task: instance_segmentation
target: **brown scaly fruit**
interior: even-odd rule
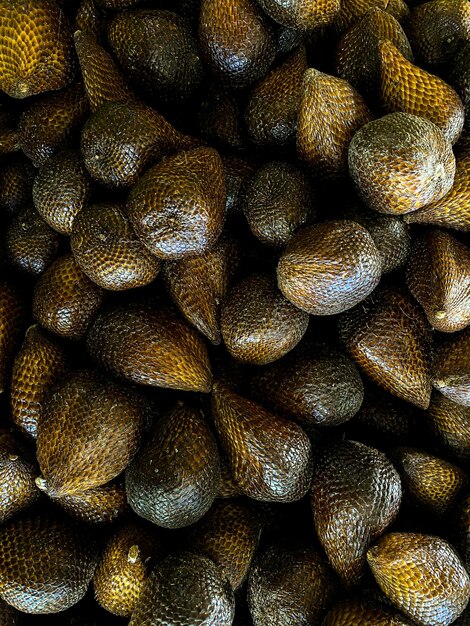
[[[231,289],[223,302],[221,310],[221,331],[224,342],[231,355],[239,361],[256,365],[263,365],[278,360],[297,345],[305,333],[309,322],[309,315],[292,304],[278,290],[275,278],[265,274],[253,274],[240,282]]]
[[[447,67],[446,78],[459,95],[464,105],[465,110],[466,120],[470,110],[470,41],[460,45],[458,51],[448,60]]]
[[[267,548],[256,560],[251,570],[248,585],[248,602],[254,626],[289,626],[293,624],[300,626],[307,626],[311,624],[318,624],[323,613],[331,604],[337,594],[337,584],[330,566],[325,562],[324,558],[316,548],[296,545],[292,547],[274,544]]]
[[[430,357],[431,329],[420,307],[405,292],[384,287],[351,311],[344,314],[339,322],[339,334],[353,359],[373,381],[390,393],[425,410],[429,406],[431,391],[431,370]]]
[[[341,33],[348,29],[372,8],[377,7],[389,13],[400,22],[405,21],[410,12],[407,4],[402,0],[349,0],[346,2],[342,3],[339,13],[335,16],[334,24],[337,31]]]
[[[304,74],[298,124],[297,141],[297,151],[299,156],[315,174],[327,178],[336,178],[347,174],[348,146],[356,131],[372,120],[372,115],[362,97],[347,81],[324,73],[310,67]]]
[[[371,543],[384,532],[397,516],[401,502],[402,492],[400,478],[396,470],[384,454],[375,449],[354,441],[344,441],[328,448],[320,455],[315,468],[311,501],[314,520],[318,537],[328,557],[329,561],[344,585],[348,588],[359,585],[366,571],[366,554]]]
[[[50,158],[46,165],[40,169],[35,179],[33,187],[33,200],[37,211],[49,225],[61,234],[70,235],[72,231],[72,225],[76,216],[88,203],[91,197],[92,187],[91,181],[82,161],[81,154],[73,149],[61,152]]]
[[[226,454],[233,478],[245,494],[257,500],[273,502],[291,502],[302,498],[309,489],[312,475],[312,448],[307,436],[299,426],[262,408],[260,405],[240,396],[220,383],[214,385],[212,396],[212,408],[215,427],[223,450]]]
[[[90,32],[98,41],[101,39],[104,29],[104,13],[102,9],[95,0],[80,0],[75,16],[74,31],[78,30]]]
[[[73,48],[70,24],[62,11],[52,0],[16,0],[12,3],[8,0],[2,0],[0,4],[0,89],[13,98],[22,98],[65,87],[71,80],[73,73]]]
[[[307,67],[306,51],[304,45],[299,45],[280,66],[273,69],[257,84],[253,87],[248,97],[244,115],[245,123],[251,141],[256,145],[262,147],[283,147],[294,144],[297,130],[302,91],[302,79]]]
[[[236,150],[242,150],[245,145],[245,134],[243,126],[240,101],[236,94],[227,89],[212,83],[208,88],[200,103],[198,114],[199,126],[201,135],[209,140],[214,145]]]
[[[13,119],[7,111],[0,107],[0,154],[8,154],[20,150],[18,133],[17,132],[16,125]]]
[[[70,515],[78,520],[88,524],[111,524],[128,510],[125,488],[123,484],[119,482],[113,482],[106,485],[64,495],[54,500],[54,502]]]
[[[244,495],[239,486],[236,483],[232,475],[231,470],[227,461],[225,457],[221,454],[221,476],[218,495],[218,498],[233,498]]]
[[[144,411],[142,398],[94,371],[81,370],[71,374],[56,384],[43,401],[41,416],[38,426],[37,455],[42,475],[37,482],[38,486],[53,498],[57,498],[103,485],[117,476],[126,468],[138,449],[140,442]]]
[[[264,76],[272,63],[275,55],[275,41],[273,29],[255,0],[226,0],[222,2],[215,0],[203,0],[199,17],[199,44],[204,59],[208,67],[219,81],[233,88],[245,88]]]
[[[463,611],[470,597],[470,580],[456,552],[445,540],[434,536],[410,533],[390,533],[381,538],[368,552],[368,563],[377,582],[389,600],[407,616],[419,624],[430,626],[446,626],[454,621]]]
[[[227,193],[226,202],[226,208],[227,214],[239,212],[242,209],[245,190],[250,178],[255,172],[257,168],[257,162],[251,158],[245,155],[231,154],[221,154],[226,181],[226,189]]]
[[[466,495],[459,504],[455,511],[456,521],[457,542],[457,546],[462,557],[467,570],[468,572],[470,569],[470,495]]]
[[[430,323],[436,330],[443,332],[453,332],[461,330],[470,324],[470,249],[446,232],[438,230],[432,230],[417,235],[414,240],[412,251],[407,270],[407,285],[411,292],[423,307]]]
[[[468,326],[464,331],[452,336],[436,349],[434,358],[433,371],[433,386],[452,401],[465,406],[470,406],[470,329]]]
[[[31,202],[31,192],[35,175],[35,171],[29,159],[21,154],[10,156],[1,162],[0,173],[0,208],[10,213],[16,214],[28,204]]]
[[[170,556],[158,563],[146,583],[128,626],[145,626],[151,624],[185,624],[196,623],[202,626],[231,626],[234,618],[235,602],[232,589],[227,579],[223,578],[219,568],[208,558],[187,553]]]
[[[72,339],[80,339],[85,333],[92,319],[98,311],[103,302],[105,292],[88,278],[79,267],[75,261],[72,254],[67,253],[54,261],[41,276],[36,284],[33,295],[33,317],[46,329],[58,335]]]
[[[11,371],[10,370],[16,348],[20,340],[24,325],[25,311],[25,306],[22,298],[11,285],[3,280],[0,283],[0,393],[4,392],[7,385],[10,380]]]
[[[464,122],[464,107],[456,91],[441,79],[423,70],[406,59],[391,41],[386,40],[379,43],[379,49],[381,68],[381,98],[386,112],[400,111],[422,117],[432,122],[441,129],[446,138],[452,143],[456,142],[462,131]]]
[[[226,187],[222,161],[217,151],[211,148],[201,147],[163,159],[143,175],[130,193],[127,204],[128,215],[137,235],[150,252],[159,258],[166,260],[174,260],[203,254],[213,246],[223,229],[225,216]]]
[[[225,298],[229,285],[238,265],[238,247],[234,240],[222,236],[213,249],[199,256],[166,263],[164,269],[164,277],[167,288],[175,303],[184,317],[214,344],[219,344],[222,339],[220,328],[220,307]]]
[[[407,113],[397,112],[389,114],[362,127],[354,136],[349,146],[348,159],[350,175],[362,199],[368,207],[381,213],[402,214],[414,211],[444,197],[452,188],[455,172],[455,160],[450,143],[439,129],[430,121]]]
[[[351,308],[369,295],[379,283],[381,275],[381,262],[380,255],[369,232],[358,224],[349,220],[338,220],[307,226],[298,231],[290,240],[278,263],[277,272],[278,285],[283,295],[295,305],[313,315],[333,315]]]
[[[0,527],[0,597],[22,612],[36,614],[47,614],[60,612],[74,605],[84,596],[92,577],[98,561],[98,550],[87,535],[73,526],[69,521],[63,520],[47,511],[17,518]]]
[[[309,30],[330,25],[340,10],[340,4],[339,0],[323,0],[320,2],[310,2],[307,0],[290,0],[286,3],[281,0],[257,0],[265,12],[276,22],[290,28],[304,30]]]
[[[87,345],[90,355],[102,366],[115,375],[139,384],[190,391],[209,392],[212,386],[212,378],[207,349],[201,336],[171,311],[138,301],[138,302],[115,306],[100,314],[90,328],[87,339]]]
[[[328,613],[322,623],[322,626],[411,626],[411,623],[388,607],[383,606],[368,601],[352,599],[348,599],[339,603],[332,609]]]
[[[466,406],[453,402],[448,398],[440,393],[434,392],[432,396],[430,405],[427,414],[427,419],[437,439],[444,450],[458,460],[466,462],[470,461],[470,406]]]

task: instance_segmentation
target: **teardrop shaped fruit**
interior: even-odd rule
[[[231,355],[239,361],[257,365],[263,365],[279,359],[296,346],[306,332],[310,316],[291,304],[278,290],[275,278],[265,274],[253,274],[240,282],[230,290],[223,303],[221,311],[221,331],[224,342]]]
[[[0,208],[10,213],[16,214],[31,202],[31,193],[35,175],[35,171],[29,159],[21,154],[10,156],[6,162],[2,161],[0,172]]]
[[[146,584],[128,626],[145,626],[151,624],[187,624],[196,623],[201,626],[231,626],[234,618],[235,602],[232,590],[227,579],[223,578],[218,567],[209,558],[187,553],[167,557],[156,566]]]
[[[285,297],[298,307],[314,315],[332,315],[349,309],[368,296],[379,283],[381,275],[381,264],[380,255],[369,232],[358,224],[348,220],[338,220],[307,226],[296,233],[289,242],[279,261],[277,272],[278,285]]]
[[[180,528],[195,523],[209,510],[218,492],[220,477],[220,460],[216,441],[202,413],[181,402],[157,421],[150,437],[126,472],[126,490],[129,504],[137,514],[159,526],[167,528]]]
[[[80,339],[85,333],[87,328],[103,302],[104,290],[99,287],[88,278],[77,265],[72,254],[68,253],[55,260],[42,275],[36,284],[33,296],[33,316],[44,328],[58,335],[72,339]]]
[[[46,222],[59,233],[69,235],[72,231],[72,225],[76,216],[88,203],[91,196],[92,186],[91,181],[83,164],[80,152],[73,150],[66,150],[50,158],[47,164],[41,168],[35,179],[33,189],[33,199],[36,209]]]
[[[218,80],[233,88],[245,88],[264,76],[275,58],[275,41],[273,29],[255,0],[203,0],[199,17],[199,44],[204,59],[208,67]]]
[[[303,171],[287,162],[279,161],[273,161],[265,164],[254,174],[248,183],[244,194],[243,209],[252,233],[264,244],[278,246],[285,246],[294,234],[296,230],[315,218],[316,199],[314,190],[309,178]]]
[[[128,508],[126,494],[123,483],[118,482],[113,482],[106,485],[64,495],[54,500],[61,508],[74,518],[87,524],[110,524],[116,521],[119,517],[125,513]],[[40,478],[36,483],[42,486],[44,484]]]
[[[109,202],[89,205],[81,210],[74,221],[70,242],[75,260],[84,273],[95,283],[105,289],[116,291],[124,290],[143,286],[153,281],[159,272],[160,266],[160,261],[152,255],[148,251],[137,238],[131,226],[123,205]]]
[[[406,293],[388,288],[384,288],[374,294],[359,306],[347,313],[340,319],[339,328],[340,337],[345,344],[352,357],[371,379],[387,391],[424,409],[428,407],[431,393],[431,378],[430,351],[431,329],[420,307],[412,301]]]
[[[222,161],[217,151],[211,148],[197,148],[164,159],[145,173],[140,179],[129,195],[127,207],[129,217],[138,236],[147,248],[157,257],[167,260],[173,260],[202,254],[213,246],[222,231],[225,218],[226,187]]]
[[[349,599],[336,604],[334,608],[330,610],[322,623],[322,626],[411,626],[410,622],[406,620],[400,615],[386,607],[365,600]]]
[[[136,302],[110,308],[97,317],[88,334],[87,343],[89,353],[99,364],[114,374],[140,384],[192,391],[209,392],[212,385],[212,376],[206,346],[200,335],[170,311],[152,306],[143,302]]]
[[[70,82],[73,72],[73,49],[70,24],[62,11],[52,0],[16,0],[12,3],[8,0],[3,0],[0,4],[0,89],[13,98],[23,98],[64,87]]]
[[[305,626],[312,624],[320,624],[319,620],[336,596],[337,586],[332,570],[316,548],[298,546],[288,547],[274,544],[257,558],[250,572],[248,588],[248,603],[255,626],[286,626],[290,624]]]
[[[354,441],[344,441],[327,448],[320,456],[315,468],[312,491],[312,507],[314,520],[318,537],[328,557],[330,563],[346,587],[353,587],[359,585],[366,571],[366,554],[371,543],[384,532],[397,516],[401,502],[402,492],[400,478],[396,470],[384,454],[375,449]]]
[[[463,128],[464,118],[464,110],[462,102],[455,91],[446,83],[442,79],[423,70],[406,59],[391,41],[384,40],[379,45],[381,68],[381,99],[387,112],[401,111],[422,117],[432,122],[441,129],[446,138],[452,143],[456,142]]]
[[[225,298],[229,285],[238,265],[238,247],[235,241],[225,237],[221,237],[213,249],[203,255],[166,263],[164,269],[164,277],[167,288],[175,303],[186,319],[210,340],[214,344],[219,344],[222,338],[220,328],[220,307]]]
[[[446,232],[432,229],[415,237],[409,264],[407,270],[407,285],[411,292],[423,307],[430,323],[435,329],[444,332],[453,332],[461,330],[470,324],[470,249]]]
[[[199,126],[202,136],[208,139],[213,145],[237,150],[241,150],[246,146],[245,133],[243,125],[240,100],[235,93],[226,88],[216,84],[211,84],[207,90],[201,101],[198,113]]]
[[[453,402],[445,396],[439,393],[434,393],[427,413],[427,417],[432,429],[440,444],[444,450],[459,460],[466,462],[470,460],[470,406],[466,406]]]
[[[41,513],[15,519],[0,527],[0,597],[16,608],[26,613],[39,614],[58,613],[77,603],[85,594],[94,572],[98,559],[98,551],[88,536],[73,526],[69,521],[61,520],[46,510]]]
[[[212,395],[212,406],[214,422],[222,448],[227,457],[233,477],[245,494],[257,500],[273,502],[291,502],[302,498],[310,487],[312,472],[312,449],[309,439],[302,429],[294,423],[267,411],[257,404],[240,396],[218,382],[214,387]]]
[[[340,424],[352,418],[358,412],[364,397],[364,388],[359,372],[351,360],[339,352],[327,346],[316,346],[308,351],[299,349],[278,362],[256,371],[251,377],[251,389],[259,401],[282,414],[286,414],[303,424],[314,424],[318,426],[332,426]]]
[[[232,498],[227,500],[216,500],[209,512],[194,528],[188,538],[189,549],[194,552],[200,553],[214,561],[220,568],[225,576],[230,582],[233,589],[237,590],[243,583],[247,576],[260,539],[262,524],[260,515],[247,501]]]
[[[37,457],[43,477],[41,488],[54,498],[104,485],[122,472],[132,459],[139,446],[143,421],[143,403],[140,397],[99,374],[84,369],[71,374],[57,384],[44,400],[38,429],[37,446]]]
[[[304,73],[297,136],[297,151],[299,156],[315,174],[328,178],[336,178],[347,173],[348,146],[356,131],[372,120],[372,115],[361,95],[345,80],[323,73],[316,69],[310,68]]]
[[[10,370],[12,361],[24,327],[25,307],[22,297],[6,282],[2,280],[0,282],[0,394],[4,391],[10,379]]]
[[[119,187],[134,185],[147,167],[164,156],[195,147],[200,142],[179,132],[161,115],[149,107],[134,102],[107,102],[98,108],[89,118],[83,127],[81,139],[81,150],[86,167],[93,178],[106,186]]]
[[[406,113],[398,112],[389,114],[362,127],[354,136],[349,146],[348,159],[350,175],[362,199],[370,208],[382,213],[402,214],[414,211],[444,197],[452,188],[455,172],[455,160],[450,143],[439,129],[428,120]]]
[[[280,66],[273,69],[257,84],[253,87],[248,97],[244,117],[249,136],[252,142],[260,147],[283,147],[294,143],[297,131],[302,91],[302,79],[307,67],[306,51],[304,45],[299,45]]]
[[[456,552],[445,540],[434,536],[410,533],[390,533],[381,538],[378,543],[369,550],[367,558],[374,577],[389,601],[417,623],[429,626],[448,626],[464,611],[470,597],[470,580]]]
[[[468,326],[464,331],[450,337],[440,346],[435,351],[433,367],[433,386],[452,401],[465,406],[470,406],[470,329]]]
[[[163,543],[156,533],[146,526],[138,523],[132,523],[120,527],[114,531],[108,541],[97,568],[93,580],[93,584],[96,598],[100,605],[108,611],[119,616],[130,617],[133,613],[156,558],[163,552]]]
[[[184,16],[165,10],[145,9],[120,13],[113,17],[107,28],[107,36],[110,47],[129,80],[135,84],[147,94],[162,101],[177,102],[187,100],[198,87],[203,77],[203,69],[196,40]]]

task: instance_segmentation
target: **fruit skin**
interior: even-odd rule
[[[217,495],[220,481],[220,460],[216,442],[202,413],[180,402],[176,407],[158,420],[149,439],[143,446],[126,472],[126,491],[129,504],[137,514],[157,525],[166,528],[181,528],[194,523],[206,514]]]
[[[450,336],[439,346],[435,350],[433,366],[433,386],[452,401],[465,406],[470,406],[470,326],[457,334]]]
[[[280,0],[258,0],[264,11],[274,20],[280,24],[293,29],[307,30],[330,25],[340,8],[340,2],[337,0],[324,0],[321,2],[312,3],[305,0],[289,0],[287,3]]]
[[[400,22],[405,22],[410,12],[408,5],[401,0],[395,0],[391,2],[386,2],[386,0],[352,0],[352,1],[341,5],[340,11],[335,18],[334,24],[338,32],[342,33],[350,27],[369,10],[374,7],[378,7],[389,13]]]
[[[14,352],[19,342],[24,325],[25,312],[25,304],[19,293],[9,284],[5,280],[0,280],[0,394],[4,391],[10,379],[10,369],[14,356]]]
[[[23,615],[14,608],[2,600],[0,600],[0,624],[3,626],[21,626],[23,623]]]
[[[470,461],[470,407],[459,404],[452,401],[441,393],[434,392],[432,396],[430,405],[427,414],[427,419],[442,448],[458,460],[466,462]]]
[[[366,601],[350,599],[339,603],[332,609],[329,612],[322,623],[322,626],[411,626],[410,622],[406,620],[400,615],[391,610],[388,606],[383,606]]]
[[[468,573],[470,570],[470,495],[466,495],[457,506],[453,512],[456,521],[455,528],[457,541],[456,546],[463,559],[463,561]]]
[[[3,161],[0,170],[0,207],[2,210],[15,215],[31,202],[31,191],[36,173],[29,159],[21,154],[9,156],[7,162]]]
[[[54,502],[70,515],[75,518],[87,524],[110,524],[114,522],[125,513],[128,507],[126,495],[123,483],[114,481],[105,485],[64,495],[59,498],[54,498]]]
[[[429,535],[396,532],[385,535],[368,551],[368,563],[377,582],[389,600],[406,615],[422,626],[446,626],[454,621],[464,610],[470,597],[470,579],[454,549],[443,539]]]

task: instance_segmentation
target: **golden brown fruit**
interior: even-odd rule
[[[41,168],[35,179],[33,189],[33,199],[36,209],[46,222],[59,233],[69,235],[72,231],[72,225],[76,216],[88,203],[91,196],[92,188],[91,181],[81,159],[81,155],[76,151],[68,150],[59,153],[49,159],[46,165]]]
[[[297,136],[297,151],[299,156],[315,174],[328,178],[335,178],[347,174],[348,146],[356,131],[372,120],[372,115],[361,95],[346,80],[325,74],[311,67],[304,73]]]
[[[438,230],[433,230],[422,233],[415,237],[409,264],[407,270],[407,285],[411,292],[423,307],[430,323],[436,330],[443,332],[453,332],[461,330],[470,324],[470,249],[446,232]]]
[[[294,423],[267,411],[257,404],[240,396],[220,383],[216,383],[212,395],[212,407],[214,422],[221,446],[226,455],[233,478],[245,494],[257,500],[273,502],[291,502],[302,498],[310,487],[312,472],[312,451],[310,441],[302,429]]]
[[[90,524],[109,524],[113,522],[125,512],[127,508],[127,504],[126,493],[123,485],[117,481],[106,485],[69,494],[53,500],[59,505],[70,515],[83,522]]]
[[[300,45],[280,66],[273,69],[257,84],[253,88],[248,97],[244,115],[246,127],[251,141],[256,145],[263,147],[283,147],[294,143],[296,137],[302,92],[302,79],[307,67],[306,51],[304,46]]]
[[[397,516],[401,502],[402,492],[399,475],[385,455],[377,450],[355,441],[344,441],[327,448],[320,456],[315,467],[312,490],[312,508],[317,534],[331,565],[347,588],[359,585],[366,571],[366,553],[372,542],[384,532]]]
[[[0,393],[4,392],[6,386],[10,380],[11,371],[10,370],[12,361],[24,327],[25,307],[22,297],[6,282],[2,280],[0,283]]]
[[[344,314],[339,323],[339,333],[350,354],[355,361],[373,381],[390,393],[425,410],[429,406],[431,391],[431,374],[430,353],[431,329],[420,307],[405,292],[385,288],[375,293],[353,310]]]
[[[307,0],[289,0],[285,2],[281,0],[258,0],[265,13],[278,23],[290,28],[306,30],[313,29],[330,25],[340,10],[340,4],[339,0],[323,0],[316,2],[311,2]]]
[[[70,82],[73,72],[73,48],[70,24],[62,11],[53,0],[1,0],[0,5],[0,89],[13,98],[24,98],[44,92],[63,88]]]
[[[218,493],[220,478],[220,461],[217,444],[202,412],[180,402],[177,406],[160,418],[154,426],[151,436],[141,449],[126,472],[126,491],[129,504],[137,514],[159,526],[167,528],[181,528],[194,523],[206,514]]]
[[[200,103],[198,114],[199,125],[202,136],[210,140],[212,144],[219,146],[237,150],[243,149],[245,141],[240,102],[236,94],[227,89],[211,83]]]
[[[440,200],[452,188],[455,172],[455,160],[450,143],[436,126],[427,120],[408,113],[399,112],[389,114],[362,127],[354,136],[349,146],[348,159],[350,174],[359,194],[368,207],[382,213],[402,214],[414,211],[434,201]]]
[[[408,533],[390,533],[381,538],[378,543],[368,551],[368,563],[377,582],[389,600],[406,615],[419,624],[430,626],[446,626],[454,621],[463,611],[470,597],[470,579],[454,549],[444,540],[436,536]]]
[[[225,298],[229,285],[238,265],[238,246],[234,241],[226,237],[221,237],[213,249],[203,255],[166,263],[164,269],[164,277],[167,288],[175,303],[184,317],[214,344],[219,344],[222,340],[220,328],[220,307]]]
[[[70,522],[61,520],[47,511],[43,511],[39,514],[15,519],[0,527],[0,597],[16,608],[26,613],[39,614],[58,613],[77,603],[84,596],[93,575],[98,559],[98,552],[89,537],[75,528]]]
[[[279,359],[295,347],[306,332],[310,316],[296,307],[283,297],[277,287],[275,278],[265,274],[253,274],[240,282],[230,290],[223,303],[221,311],[221,331],[224,342],[231,355],[239,361],[256,365],[264,365]]]
[[[217,151],[212,148],[201,147],[166,158],[150,169],[142,176],[129,195],[127,206],[128,214],[137,235],[145,246],[157,257],[166,260],[174,260],[203,254],[213,246],[223,229],[225,217],[226,187],[222,161]]]
[[[377,7],[389,13],[400,22],[405,21],[408,16],[410,11],[406,3],[402,0],[349,0],[341,4],[340,12],[336,16],[334,22],[337,31],[342,32],[346,30],[371,9]]]
[[[462,102],[456,92],[446,83],[441,79],[423,70],[406,59],[391,41],[384,40],[379,45],[381,69],[381,98],[386,112],[400,111],[422,117],[432,122],[441,129],[446,138],[452,143],[456,142],[462,131],[464,122],[464,110]]]
[[[310,547],[285,547],[281,545],[273,545],[257,558],[250,574],[248,589],[248,603],[255,626],[306,626],[319,623],[319,619],[334,599],[337,591],[333,572],[317,549]]]
[[[21,154],[9,156],[7,160],[2,160],[0,171],[0,208],[10,213],[16,213],[31,202],[31,192],[33,184],[35,172],[29,159]]]
[[[217,566],[209,558],[188,553],[184,553],[168,557],[158,563],[146,583],[128,626],[146,626],[152,624],[197,624],[201,626],[231,626],[234,618],[235,602],[232,590],[227,579],[223,578]]]
[[[77,265],[72,254],[67,253],[54,261],[42,275],[36,284],[33,296],[33,316],[44,328],[58,335],[72,339],[79,339],[84,335],[92,319],[98,311],[103,302],[105,292],[88,278]]]
[[[466,406],[470,406],[470,327],[467,327],[465,330],[448,338],[435,351],[433,367],[433,386],[452,401]]]
[[[112,307],[100,314],[91,327],[87,339],[87,345],[90,355],[103,367],[115,375],[139,384],[190,391],[209,392],[212,386],[212,375],[206,346],[201,336],[170,310],[159,308],[149,303],[137,302]]]
[[[390,608],[362,600],[348,599],[337,604],[334,608],[330,610],[322,623],[322,626],[411,626],[410,623],[401,616],[390,610]]]
[[[129,289],[143,286],[153,281],[159,272],[160,266],[160,261],[152,255],[148,251],[137,238],[131,226],[123,205],[115,203],[104,203],[85,206],[74,220],[70,243],[75,260],[84,273],[95,283],[105,289],[116,291]]]
[[[233,88],[245,88],[264,76],[272,63],[275,55],[275,43],[274,32],[267,18],[262,12],[255,0],[203,0],[199,18],[199,42],[201,51],[208,67],[218,80]]]
[[[369,295],[379,283],[381,275],[381,262],[380,255],[369,232],[357,223],[347,220],[338,220],[307,226],[296,233],[289,242],[278,263],[277,272],[278,285],[285,297],[298,307],[314,315],[330,315],[342,312],[354,306]]]
[[[432,396],[430,405],[427,414],[427,418],[430,425],[441,446],[450,454],[460,460],[465,462],[470,460],[470,407],[455,403],[445,396],[435,392]]]

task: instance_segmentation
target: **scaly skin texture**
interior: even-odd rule
[[[11,156],[5,161],[3,161],[0,169],[0,208],[10,213],[15,214],[31,202],[31,192],[35,175],[35,171],[29,159],[21,154]]]
[[[17,292],[6,282],[2,280],[0,283],[0,393],[4,391],[9,380],[11,372],[10,370],[14,355],[15,350],[20,340],[24,325],[25,312],[25,308],[23,300]]]
[[[454,402],[440,393],[434,392],[432,396],[430,405],[427,414],[428,422],[443,449],[458,460],[465,461],[470,461],[470,406],[466,406]]]
[[[406,615],[419,624],[426,626],[446,626],[454,621],[463,611],[470,597],[470,580],[456,552],[445,540],[434,536],[409,533],[391,533],[381,538],[368,552],[368,562],[376,581],[389,600]]]
[[[349,588],[359,585],[366,571],[366,553],[372,542],[384,532],[397,516],[401,502],[402,492],[400,478],[397,472],[385,455],[375,449],[353,441],[345,441],[326,449],[317,462],[314,473],[311,503],[317,534],[331,564],[345,586]]]
[[[80,521],[90,524],[109,524],[113,522],[122,515],[128,507],[126,494],[123,484],[119,482],[114,482],[106,485],[68,494],[54,500],[59,505],[70,515]]]
[[[289,0],[285,2],[281,0],[258,0],[264,11],[274,20],[278,23],[290,28],[304,30],[313,29],[330,25],[340,10],[340,4],[339,0],[323,0],[313,3],[306,0]]]
[[[452,401],[465,406],[470,406],[470,328],[467,328],[458,334],[450,336],[446,341],[435,350],[433,369],[433,386]]]
[[[366,601],[350,599],[341,602],[331,609],[322,623],[322,626],[411,626],[411,623],[388,608]]]
[[[245,131],[243,127],[240,98],[237,98],[237,94],[215,84],[211,84],[207,90],[201,101],[198,113],[199,125],[200,130],[203,137],[208,139],[211,144],[218,146],[236,150],[240,150],[246,147]]]
[[[456,91],[460,97],[464,105],[466,118],[470,111],[470,74],[469,70],[470,66],[470,41],[459,45],[459,49],[448,61],[446,77],[448,81]]]
[[[334,23],[338,32],[344,32],[371,9],[377,7],[390,14],[400,22],[405,21],[410,12],[406,3],[402,0],[353,0],[342,4],[339,12],[335,18]]]
[[[8,154],[20,150],[18,134],[12,118],[11,118],[9,114],[0,107],[0,154]]]
[[[104,12],[95,0],[80,0],[75,16],[74,31],[78,30],[82,30],[88,31],[94,35],[98,41],[99,41],[103,33],[104,27]]]
[[[466,495],[456,508],[455,514],[457,523],[456,525],[457,537],[457,546],[462,557],[467,571],[470,571],[470,495]]]

